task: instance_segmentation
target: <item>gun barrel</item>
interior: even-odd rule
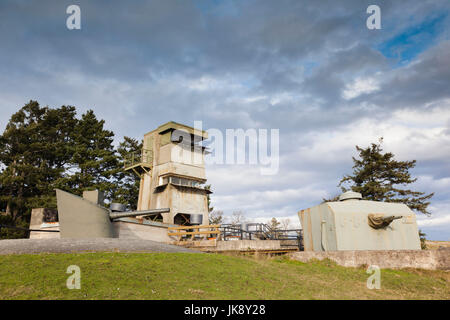
[[[394,215],[391,216],[383,217],[383,220],[386,221],[392,221],[397,219],[401,219],[403,217],[401,216],[392,216]]]
[[[115,219],[127,217],[145,216],[154,215],[158,215],[158,214],[170,212],[170,208],[163,208],[161,209],[155,209],[139,211],[123,212],[111,212],[109,213],[110,219]]]

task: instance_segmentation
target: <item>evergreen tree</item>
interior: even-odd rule
[[[52,110],[47,107],[40,107],[36,101],[31,101],[12,116],[5,130],[0,139],[0,161],[5,168],[0,174],[0,182],[2,189],[0,201],[6,204],[6,213],[12,217],[13,221],[18,217],[28,213],[29,207],[33,203],[37,206],[48,206],[52,204],[51,195],[53,193],[54,183],[60,176],[65,164],[70,157],[67,151],[67,142],[70,129],[70,122],[74,120],[75,112],[74,107],[64,107]]]
[[[64,166],[70,157],[67,151],[69,138],[70,124],[75,120],[75,109],[71,107],[62,107],[58,109],[50,109],[46,107],[40,107],[36,101],[31,101],[13,115],[8,123],[4,132],[0,137],[0,162],[2,169],[0,173],[0,209],[4,209],[6,213],[1,219],[0,223],[8,225],[27,227],[31,209],[35,207],[57,207],[54,195],[54,185],[64,170]],[[27,234],[20,231],[4,230],[1,237],[23,237]]]
[[[113,144],[114,132],[104,129],[104,120],[98,120],[92,110],[82,115],[81,119],[77,119],[75,106],[65,106],[55,109],[39,106],[37,101],[31,101],[12,116],[0,138],[0,224],[28,228],[31,209],[41,207],[56,208],[56,197],[54,189],[59,188],[80,195],[84,190],[97,189],[105,191],[108,199],[129,204],[131,209],[136,209],[140,179],[132,174],[123,171],[124,159],[128,153],[142,148],[142,142],[126,137],[116,150]],[[0,237],[5,238],[27,237],[27,233],[3,228]]]
[[[364,199],[389,202],[399,202],[404,203],[414,210],[421,212],[425,214],[429,214],[427,208],[430,203],[429,200],[435,193],[428,194],[403,188],[401,187],[415,182],[418,178],[412,178],[409,170],[415,167],[417,160],[407,161],[398,161],[394,159],[394,154],[390,153],[383,153],[382,144],[383,139],[381,137],[378,144],[373,143],[367,148],[356,147],[359,154],[359,159],[353,157],[353,174],[344,176],[339,185],[344,192],[350,190],[342,185],[349,184],[352,191],[361,193]]]
[[[85,190],[90,190],[97,189],[104,192],[107,198],[111,198],[115,183],[114,179],[119,167],[119,162],[113,144],[114,132],[104,129],[104,120],[98,120],[93,111],[89,109],[81,118],[73,129],[72,140],[73,138],[73,153],[70,161],[71,167],[65,177],[62,181],[64,185],[75,193],[80,195]]]
[[[134,210],[137,208],[140,184],[140,178],[132,172],[127,172],[123,170],[125,161],[131,153],[138,152],[143,149],[143,143],[135,139],[128,137],[124,137],[124,140],[119,145],[117,150],[118,158],[118,165],[116,169],[116,184],[113,193],[113,202],[127,204],[130,210]]]
[[[208,211],[209,213],[213,212],[214,208],[215,207],[211,207],[211,203],[210,194],[208,191],[207,196],[207,201]],[[205,185],[204,189],[210,191],[211,191],[211,185]]]
[[[71,163],[74,146],[74,142],[72,138],[73,130],[77,123],[75,106],[62,106],[61,108],[55,109],[47,108],[44,118],[39,123],[40,130],[38,135],[40,147],[42,154],[35,154],[36,161],[46,164],[40,167],[44,178],[38,185],[37,199],[32,204],[32,208],[43,207],[56,208],[55,188],[64,188],[61,184],[61,178]]]
[[[426,233],[422,232],[419,228],[419,236],[421,245],[421,249],[424,250],[428,249],[427,248],[426,241]]]

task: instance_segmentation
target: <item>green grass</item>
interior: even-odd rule
[[[450,273],[443,271],[408,270],[381,270],[381,290],[369,290],[366,286],[368,275],[364,268],[349,268],[341,267],[329,261],[303,263],[282,258],[262,258],[209,254],[163,253],[146,254],[142,253],[82,253],[72,254],[9,255],[0,257],[0,299],[227,299],[407,299],[450,299]],[[81,290],[68,290],[65,282],[69,276],[66,272],[68,265],[78,265],[81,269]]]

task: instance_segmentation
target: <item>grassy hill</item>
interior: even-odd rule
[[[427,249],[430,250],[437,250],[440,248],[450,248],[450,241],[431,241],[427,240],[426,243]]]
[[[303,263],[282,258],[261,258],[207,254],[175,253],[155,253],[151,254],[137,253],[83,253],[79,254],[60,254],[14,255],[0,256],[0,299],[450,299],[450,273],[445,271],[405,270],[381,270],[381,290],[369,290],[366,286],[368,275],[364,268],[347,268],[338,266],[330,261]],[[78,265],[81,269],[81,290],[70,290],[66,288],[66,281],[69,275],[66,271],[69,265]]]

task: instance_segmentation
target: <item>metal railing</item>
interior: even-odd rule
[[[219,229],[221,232],[221,238],[225,241],[236,239],[243,240],[247,239],[250,240],[289,240],[296,241],[296,246],[298,246],[299,250],[303,252],[303,234],[302,229],[274,229],[270,228],[267,224],[259,223],[246,223],[242,224],[222,224]],[[289,246],[288,244],[284,246]]]
[[[152,165],[153,163],[153,154],[151,150],[143,149],[140,151],[136,151],[129,154],[125,157],[124,162],[124,167],[127,168],[131,167],[135,165],[144,163],[145,164]]]
[[[2,229],[2,228],[15,230],[24,231],[29,232],[27,233],[34,232],[61,232],[58,230],[50,230],[34,229],[30,229],[18,227],[13,226],[3,225],[0,224],[0,233]]]

